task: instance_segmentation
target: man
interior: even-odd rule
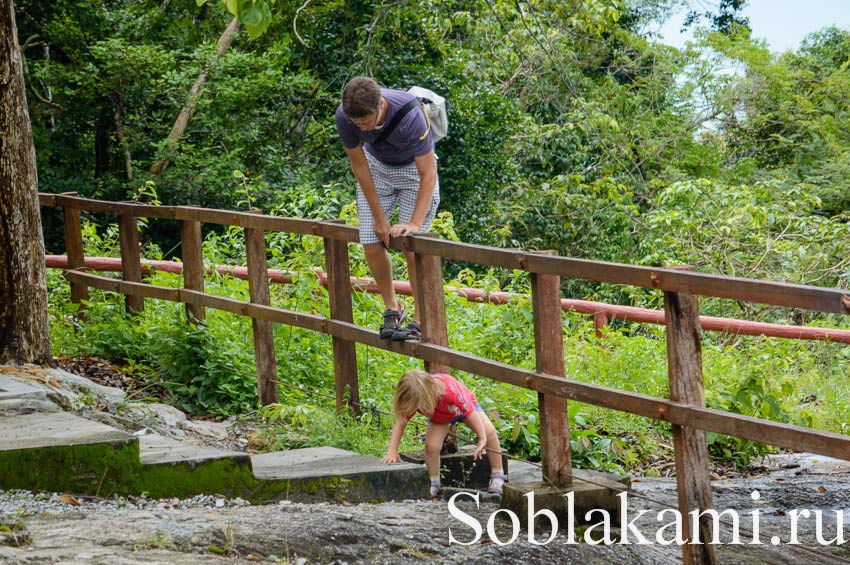
[[[421,336],[418,308],[414,308],[413,321],[405,325],[406,315],[397,300],[393,285],[391,264],[387,249],[390,236],[404,236],[428,230],[439,203],[439,188],[433,138],[427,116],[413,95],[403,91],[380,88],[372,78],[355,76],[344,88],[341,104],[336,112],[337,129],[358,183],[356,203],[360,224],[360,240],[364,247],[366,261],[375,279],[385,305],[380,333],[382,339],[402,340],[418,340]],[[414,257],[412,252],[404,252],[415,303],[417,296]],[[399,214],[399,223],[390,226],[389,219],[397,205]]]

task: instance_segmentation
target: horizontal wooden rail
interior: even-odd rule
[[[435,363],[448,365],[461,370],[546,394],[698,429],[761,442],[790,449],[850,460],[850,436],[764,420],[708,408],[697,407],[643,394],[618,390],[590,383],[562,378],[504,364],[442,346],[422,343],[383,341],[377,332],[348,323],[308,314],[259,305],[181,288],[171,288],[125,281],[69,270],[64,274],[70,282],[137,297],[160,299],[191,304],[299,327]]]
[[[501,249],[471,244],[413,237],[408,246],[410,250],[418,253],[439,255],[446,258],[510,269],[520,269],[535,273],[556,274],[566,278],[591,280],[599,282],[628,285],[674,292],[688,292],[701,295],[740,300],[840,314],[850,314],[850,294],[834,289],[683,271],[671,268],[645,267]],[[393,238],[394,246],[400,244],[401,238]]]
[[[791,339],[831,341],[850,344],[850,330],[807,326],[795,326],[710,316],[699,316],[701,329],[737,335],[765,336]],[[562,298],[561,303],[562,310],[592,315],[603,315],[609,321],[616,320],[665,325],[664,311],[590,301]],[[527,295],[497,291],[493,292],[480,289],[446,286],[445,290],[473,302],[483,302],[497,304],[506,304],[519,299],[529,299]],[[121,271],[121,260],[117,258],[101,257],[85,257],[83,267],[98,271]],[[182,272],[183,264],[176,261],[141,260],[143,273],[149,273],[151,268],[161,271],[177,274]],[[247,280],[247,267],[219,265],[207,267],[207,271]],[[268,282],[283,284],[293,283],[295,274],[274,269],[268,269]],[[373,279],[351,277],[351,288],[372,292],[379,292]],[[66,256],[46,255],[46,268],[73,268]],[[411,295],[410,283],[403,281],[394,281],[394,288],[398,294]],[[316,273],[322,286],[327,286],[327,275],[317,269]]]
[[[337,223],[302,219],[270,216],[255,213],[203,208],[188,206],[157,206],[118,202],[110,202],[65,195],[46,194],[40,193],[39,198],[41,206],[57,206],[116,216],[129,216],[170,220],[193,221],[223,225],[230,225],[267,231],[285,232],[306,235],[311,235],[349,242],[360,242],[357,228]]]
[[[423,237],[392,237],[390,247],[427,255],[510,269],[522,269],[532,273],[551,274],[567,278],[628,285],[671,292],[689,292],[693,294],[746,301],[839,314],[850,314],[850,295],[842,290],[684,271],[675,269],[637,266],[548,255]],[[259,230],[297,233],[357,243],[359,236],[356,228],[338,223],[268,216],[252,213],[179,206],[156,206],[101,201],[66,195],[39,194],[40,203],[45,206],[60,206],[106,214],[194,221],[227,225],[235,225]]]

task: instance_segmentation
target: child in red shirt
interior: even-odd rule
[[[431,496],[436,496],[440,489],[440,450],[452,424],[463,422],[479,437],[473,459],[480,459],[486,451],[491,468],[491,478],[487,491],[501,494],[506,477],[502,470],[501,447],[494,427],[476,400],[474,394],[461,383],[448,374],[438,373],[432,375],[422,370],[411,370],[403,375],[396,387],[393,406],[396,419],[387,453],[382,460],[383,464],[399,461],[398,448],[408,421],[418,412],[426,416],[429,422],[425,442],[425,460],[431,483],[430,490]]]

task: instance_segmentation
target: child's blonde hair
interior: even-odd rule
[[[394,397],[393,408],[395,416],[400,419],[406,418],[419,411],[429,414],[434,411],[442,395],[442,389],[439,384],[428,372],[421,370],[410,370],[403,375],[397,384]]]

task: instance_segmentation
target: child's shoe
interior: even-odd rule
[[[439,494],[441,487],[441,483],[439,478],[435,479],[431,479],[430,484],[430,495],[433,499],[435,497]]]
[[[503,491],[503,485],[507,480],[507,476],[503,472],[499,471],[491,474],[491,475],[488,487],[488,492],[502,495]]]

